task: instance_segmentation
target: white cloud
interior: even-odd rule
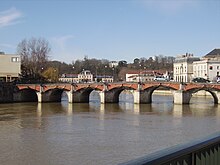
[[[74,38],[74,36],[72,35],[67,35],[59,37],[54,37],[53,36],[52,41],[57,47],[58,45],[59,49],[64,50],[66,47],[67,41]]]
[[[22,17],[22,13],[15,8],[10,8],[10,9],[3,11],[0,12],[0,28],[3,27],[15,24],[20,23],[20,20],[18,20]]]
[[[71,63],[73,59],[73,54],[74,50],[73,47],[74,47],[71,42],[71,40],[75,37],[72,35],[63,35],[65,36],[54,37],[50,39],[51,43],[52,43],[52,47],[53,51],[52,54],[53,54],[52,56],[53,60],[57,60],[62,61],[69,63]]]

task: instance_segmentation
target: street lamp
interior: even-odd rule
[[[140,84],[141,80],[140,78],[141,74],[141,64],[138,66],[140,67],[139,70],[139,79],[138,81]]]
[[[97,71],[98,67],[96,67],[96,83],[97,81]]]
[[[57,81],[57,71],[58,70],[54,69],[54,74],[53,81],[57,82],[55,81]]]
[[[107,66],[105,64],[104,75],[104,83],[106,80],[106,70]]]
[[[73,84],[73,71],[71,76],[72,78],[72,80],[71,80]],[[72,69],[74,70],[75,67],[73,65]]]
[[[41,74],[40,81],[41,85],[43,81],[43,75],[42,74],[44,69],[45,68],[41,67]]]
[[[146,82],[146,67],[144,67],[144,79]]]
[[[114,81],[114,66],[112,69],[112,76],[113,80],[111,81]]]

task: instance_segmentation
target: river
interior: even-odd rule
[[[133,99],[129,93],[121,93],[119,104],[100,104],[97,100],[95,92],[90,99],[90,103],[81,103],[68,104],[67,100],[64,96],[61,103],[28,103],[0,104],[0,157],[1,165],[99,165],[109,165],[121,163],[165,148],[184,143],[206,136],[215,132],[220,131],[220,105],[214,105],[212,97],[193,97],[189,105],[174,105],[172,95],[160,95],[154,94],[152,104],[145,104],[137,105],[132,103]]]

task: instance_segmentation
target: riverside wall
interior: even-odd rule
[[[0,103],[9,103],[13,102],[13,98],[14,84],[12,83],[0,82]]]

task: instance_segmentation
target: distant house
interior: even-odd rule
[[[59,79],[60,82],[74,83],[78,83],[79,82],[78,78],[78,74],[62,74],[60,78]]]
[[[59,81],[63,82],[76,83],[87,82],[85,83],[89,82],[93,82],[93,74],[88,70],[83,70],[81,73],[77,74],[62,74],[62,75],[59,79]]]
[[[93,74],[88,70],[84,70],[79,74],[78,75],[78,81],[81,82],[93,82]]]
[[[110,63],[109,61],[109,66],[110,68],[114,68],[118,66],[118,62],[116,61],[111,61]]]
[[[160,75],[164,75],[165,77],[165,73],[162,72],[157,70],[143,70],[141,71],[135,71],[126,73],[126,82],[139,82],[154,81],[155,76]]]
[[[0,81],[10,82],[19,78],[19,76],[21,72],[21,60],[20,55],[14,54],[5,54],[4,52],[0,52]]]
[[[104,75],[106,76],[100,75],[102,76],[98,75],[94,77],[95,82],[108,82],[109,83],[114,81],[113,76]]]
[[[82,83],[82,82],[84,83],[95,82],[93,81],[98,82],[113,82],[113,76],[104,75],[98,76],[100,75],[94,76],[93,75],[89,70],[83,70],[81,73],[77,74],[62,74],[60,78],[59,79],[60,82],[75,83]]]

